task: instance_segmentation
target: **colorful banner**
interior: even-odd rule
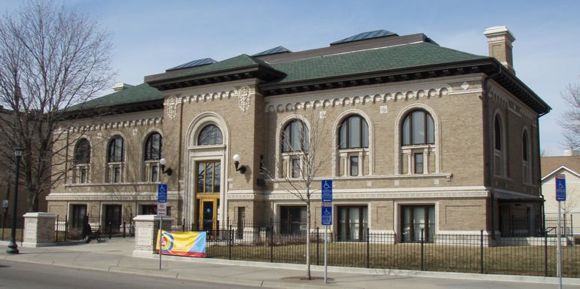
[[[171,232],[159,230],[157,236],[157,240],[159,240],[159,233],[162,232],[162,239],[161,243],[162,247],[162,255],[169,255],[184,256],[195,257],[206,257],[206,232]],[[157,241],[156,250],[159,251],[159,243]]]

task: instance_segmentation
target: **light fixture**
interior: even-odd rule
[[[19,252],[15,237],[16,237],[17,205],[18,201],[19,181],[19,177],[20,163],[22,155],[23,149],[19,147],[16,147],[14,153],[16,159],[15,176],[14,195],[12,217],[11,238],[8,247],[7,254],[18,254]]]
[[[168,167],[166,167],[166,164],[167,162],[165,158],[161,158],[159,161],[160,166],[162,173],[168,175],[166,176],[171,176],[172,174],[172,169]]]
[[[233,157],[235,169],[242,174],[245,174],[247,167],[243,165],[240,165],[240,159],[241,159],[239,154],[235,154]]]

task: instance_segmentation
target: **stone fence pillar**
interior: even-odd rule
[[[162,222],[163,230],[171,230],[173,219],[170,217],[160,217],[156,215],[139,215],[134,218],[135,230],[135,248],[133,252],[133,256],[151,256],[154,252],[157,241],[157,233],[159,226],[160,219]]]
[[[36,247],[51,246],[56,244],[55,239],[55,227],[56,215],[51,213],[41,212],[30,212],[23,215],[25,221],[24,226],[24,233],[22,247]]]

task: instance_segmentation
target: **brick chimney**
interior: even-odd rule
[[[515,74],[515,71],[513,66],[512,45],[515,39],[511,32],[510,32],[506,26],[493,26],[485,29],[484,34],[488,40],[489,56],[495,58],[507,68]]]

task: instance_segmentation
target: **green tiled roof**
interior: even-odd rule
[[[145,83],[135,86],[126,88],[123,90],[116,92],[78,104],[67,109],[69,111],[73,111],[81,109],[88,109],[101,108],[111,106],[144,102],[159,100],[163,99],[161,92]]]
[[[214,73],[247,67],[262,65],[262,66],[271,67],[270,65],[258,59],[256,59],[246,54],[241,54],[241,55],[224,60],[216,63],[187,69],[183,69],[174,71],[170,71],[163,74],[154,75],[146,77],[146,81],[152,81],[185,77],[208,74]]]
[[[274,82],[282,84],[368,73],[425,66],[489,58],[438,46],[432,43],[423,42],[411,44],[320,56],[274,64],[269,64],[262,60],[244,54],[221,61],[213,64],[167,72],[162,74],[147,76],[145,81],[160,81],[217,73],[249,67],[262,66],[278,71],[287,75]],[[143,102],[162,99],[161,92],[145,83],[71,107],[69,110],[87,109]]]
[[[489,57],[475,55],[446,48],[430,43],[424,42],[420,43],[374,49],[331,55],[320,56],[286,63],[272,64],[273,68],[286,74],[286,77],[278,81],[280,83],[285,83],[344,76],[350,75],[416,67],[472,60],[485,59]]]

